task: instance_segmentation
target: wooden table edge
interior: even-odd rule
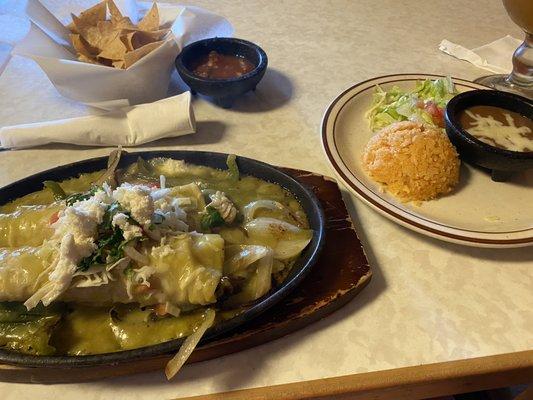
[[[444,362],[350,375],[240,390],[183,398],[179,400],[259,400],[278,399],[289,400],[314,399],[387,400],[411,400],[462,393],[533,382],[533,350],[524,351],[460,360]]]

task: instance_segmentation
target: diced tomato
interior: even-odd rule
[[[157,316],[162,317],[166,315],[167,313],[167,309],[165,304],[160,303],[155,305],[154,310]]]
[[[146,285],[137,285],[133,287],[133,290],[135,294],[141,294],[139,295],[145,294],[150,291],[150,288]],[[164,306],[163,304],[160,305]]]
[[[55,212],[50,216],[49,223],[51,225],[55,223],[59,218],[59,212],[57,211]]]
[[[158,189],[160,187],[158,183],[153,183],[148,186],[153,189]]]
[[[428,101],[425,105],[425,111],[429,113],[431,116],[433,121],[436,125],[440,127],[444,127],[444,110],[431,101]]]

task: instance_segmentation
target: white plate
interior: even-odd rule
[[[460,182],[451,194],[432,201],[424,202],[419,206],[399,202],[394,197],[381,191],[378,184],[373,181],[364,173],[361,163],[362,150],[372,135],[365,114],[372,101],[372,96],[376,83],[386,90],[395,85],[405,89],[413,89],[417,80],[434,79],[440,76],[423,74],[400,74],[380,77],[356,84],[343,92],[328,106],[322,121],[322,142],[327,157],[338,177],[355,195],[383,215],[404,226],[426,235],[447,241],[471,246],[499,248],[528,246],[533,245],[533,170],[517,174],[511,181],[504,183],[493,182],[487,172],[462,162]],[[464,80],[452,78],[459,92],[475,89],[488,89],[483,86]]]

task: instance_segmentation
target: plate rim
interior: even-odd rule
[[[305,278],[320,256],[325,240],[326,222],[322,205],[312,190],[279,167],[251,158],[237,155],[237,162],[249,164],[252,168],[257,167],[262,170],[260,173],[247,175],[255,176],[263,174],[278,174],[277,178],[272,178],[271,182],[275,182],[290,192],[300,201],[309,201],[314,215],[308,216],[310,223],[314,219],[317,226],[312,240],[297,264],[302,264],[290,279],[285,280],[266,295],[255,301],[242,313],[213,327],[209,328],[198,346],[206,344],[244,324],[250,320],[259,317],[265,311],[274,306],[287,295]],[[29,367],[62,367],[66,368],[93,367],[104,365],[115,365],[132,362],[177,351],[187,337],[183,337],[143,347],[90,355],[62,355],[40,356],[21,353],[7,349],[0,348],[0,363]],[[109,156],[97,156],[59,165],[30,175],[0,187],[0,193],[10,190],[33,180],[42,180],[42,175],[58,173],[71,177],[88,172],[86,169],[95,171],[100,162],[104,170]],[[167,157],[185,161],[188,157],[200,156],[216,165],[218,158],[222,157],[225,163],[228,153],[197,150],[144,150],[131,152],[124,150],[119,166],[129,165],[138,157],[144,155],[148,158]],[[186,161],[198,165],[208,165],[203,161]],[[2,199],[2,205],[12,200],[10,196],[6,200]],[[295,191],[285,185],[294,185]],[[286,182],[278,181],[281,176]],[[32,193],[33,189],[26,192]],[[265,180],[269,178],[259,178]]]
[[[340,155],[334,144],[335,136],[335,122],[343,107],[360,93],[350,94],[356,88],[370,84],[375,81],[385,84],[391,84],[404,81],[414,81],[427,78],[431,79],[445,77],[446,75],[419,73],[401,73],[378,76],[350,85],[334,98],[325,109],[320,126],[322,147],[330,166],[338,177],[351,193],[382,215],[403,226],[427,236],[450,242],[476,247],[503,248],[533,246],[533,227],[511,232],[496,232],[474,231],[451,226],[437,221],[414,215],[385,200],[382,196],[372,191],[359,181],[355,173],[344,164]],[[491,90],[490,88],[462,78],[450,77],[454,82],[468,87]],[[530,236],[506,239],[494,236],[511,235],[519,232],[532,232]],[[340,109],[333,112],[334,107],[341,101],[345,101]],[[342,167],[351,174],[353,178],[348,177]],[[440,229],[439,226],[444,228],[447,230]],[[475,233],[480,235],[476,237]]]

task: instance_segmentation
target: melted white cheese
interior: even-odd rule
[[[187,216],[186,212],[181,207],[181,201],[172,195],[170,189],[163,188],[152,191],[151,195],[154,202],[154,213],[158,214],[158,218],[163,220],[155,227],[158,229],[167,229],[176,232],[188,232]],[[161,179],[161,183],[165,180]]]
[[[154,211],[154,206],[150,188],[143,185],[133,185],[125,183],[113,191],[113,198],[120,203],[121,206],[131,213],[132,218],[144,227],[149,227]]]
[[[517,127],[513,118],[509,113],[503,113],[508,124],[506,125],[490,116],[483,117],[468,110],[464,111],[473,121],[472,126],[467,128],[467,132],[474,136],[478,139],[490,145],[494,146],[495,144],[508,150],[521,152],[533,150],[533,141],[525,136],[531,133],[531,129],[526,126]]]
[[[129,240],[133,239],[137,237],[141,237],[143,235],[143,231],[141,227],[137,225],[133,224],[129,222],[129,218],[126,214],[122,213],[118,213],[113,216],[112,223],[113,226],[116,226],[121,229],[123,233],[124,239]]]

